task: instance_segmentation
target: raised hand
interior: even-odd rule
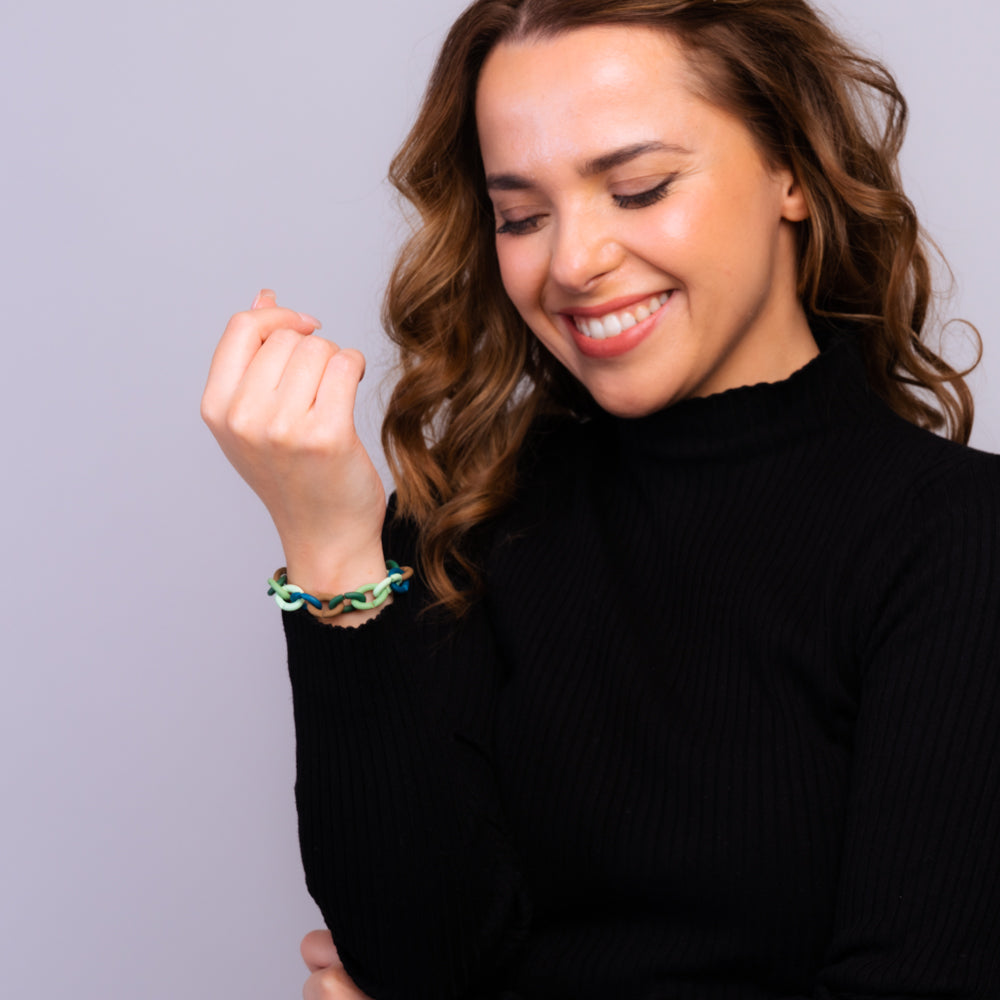
[[[311,974],[305,984],[303,990],[303,1000],[372,1000],[355,985],[344,969],[329,931],[315,930],[306,935],[301,944],[301,954]]]
[[[236,313],[228,323],[214,355],[202,401],[201,413],[231,463],[266,505],[281,539],[290,581],[312,593],[337,593],[383,578],[384,566],[380,537],[385,510],[385,493],[378,475],[355,430],[353,412],[358,385],[364,373],[364,356],[313,335],[319,324],[313,317],[277,306],[273,291],[263,290],[249,311]],[[366,617],[350,615],[352,625]]]

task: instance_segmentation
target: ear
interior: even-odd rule
[[[784,169],[779,172],[781,180],[783,193],[782,202],[782,218],[792,222],[800,222],[809,217],[809,206],[803,189],[790,169]]]

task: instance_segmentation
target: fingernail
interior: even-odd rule
[[[255,299],[251,308],[256,309],[261,307],[263,298],[268,297],[272,299],[276,298],[275,292],[273,290],[264,288],[260,291]]]
[[[313,325],[315,329],[321,329],[322,325],[320,321],[311,315],[303,313],[299,313],[300,318],[306,323]]]

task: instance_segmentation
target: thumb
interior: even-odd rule
[[[251,309],[258,309],[276,306],[276,295],[273,290],[265,288],[261,290],[254,301]]]
[[[273,290],[265,288],[260,291],[254,301],[251,307],[251,311],[277,307],[276,299],[276,295]],[[322,329],[322,325],[320,321],[311,315],[304,313],[298,313],[299,316],[303,322],[312,326],[314,330]]]

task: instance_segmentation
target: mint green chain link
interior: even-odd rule
[[[371,599],[364,601],[351,597],[350,602],[354,610],[371,610],[381,606],[388,597],[392,583],[397,583],[403,578],[400,573],[394,572],[378,583],[365,585],[355,592],[361,594],[372,593]]]
[[[294,599],[293,594],[301,594],[305,592],[302,588],[286,583],[286,579],[283,575],[279,581],[269,577],[268,583],[278,606],[284,610],[291,611],[299,610],[306,603],[303,598]]]

